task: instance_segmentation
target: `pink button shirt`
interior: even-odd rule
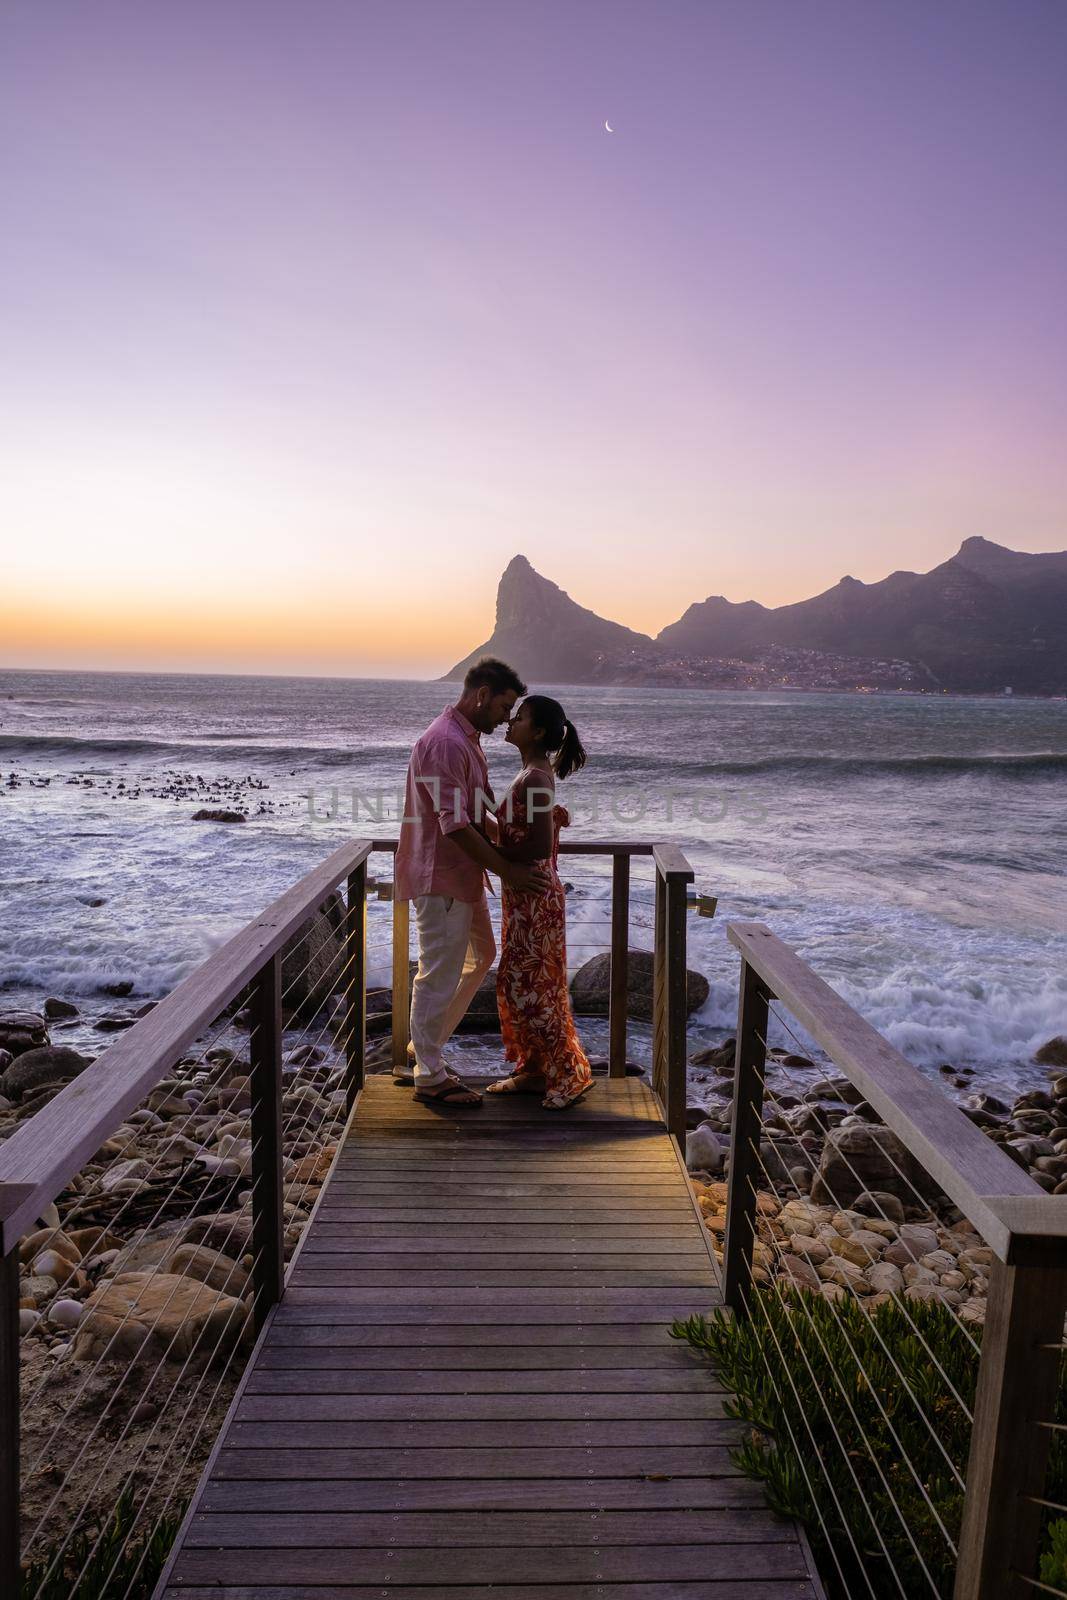
[[[463,714],[449,706],[429,727],[414,745],[407,775],[404,814],[395,864],[394,897],[407,901],[426,894],[441,895],[476,903],[484,893],[485,873],[449,839],[449,834],[464,826],[481,824],[485,801],[479,803],[478,792],[490,796],[487,764],[478,732]]]

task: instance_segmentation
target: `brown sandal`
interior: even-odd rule
[[[414,1100],[427,1104],[437,1104],[476,1108],[483,1104],[482,1096],[464,1084],[457,1078],[449,1076],[442,1084],[431,1086],[424,1090],[415,1089]]]

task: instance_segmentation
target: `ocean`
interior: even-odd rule
[[[1044,1082],[1034,1049],[1067,1025],[1067,702],[1015,699],[576,687],[555,689],[589,749],[590,765],[561,788],[574,817],[568,838],[670,838],[690,854],[700,892],[719,897],[716,918],[689,918],[690,964],[708,977],[710,996],[691,1026],[695,1042],[720,1040],[733,1027],[738,961],[724,934],[729,919],[763,919],[916,1064],[934,1074],[943,1063],[974,1067],[983,1084],[1007,1089]],[[50,994],[99,1010],[103,984],[132,983],[131,1004],[163,995],[243,923],[347,836],[395,834],[398,795],[411,742],[451,696],[442,683],[300,678],[5,671],[0,680],[0,1006],[37,1005]],[[566,859],[571,967],[607,947],[610,880],[605,862]],[[647,863],[634,865],[632,943],[651,947],[651,885]],[[371,902],[371,979],[388,981],[388,908]],[[498,734],[487,741],[492,781],[500,793],[513,774],[515,755]],[[199,805],[230,805],[249,814],[243,826],[191,821]]]

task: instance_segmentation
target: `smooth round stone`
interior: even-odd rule
[[[19,1323],[20,1337],[30,1333],[41,1320],[41,1313],[35,1309],[21,1308],[19,1312]]]
[[[718,1137],[708,1128],[701,1126],[686,1135],[686,1165],[689,1170],[718,1171],[722,1162],[722,1148]]]
[[[54,1301],[48,1311],[48,1321],[51,1326],[66,1328],[74,1328],[83,1314],[84,1308],[80,1302],[67,1298],[61,1298]]]

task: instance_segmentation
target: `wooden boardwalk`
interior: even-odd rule
[[[210,1462],[158,1594],[163,1600],[430,1600],[437,1595],[529,1600],[818,1600],[798,1531],[764,1509],[758,1487],[735,1473],[727,1450],[738,1434],[708,1369],[667,1336],[669,1321],[717,1303],[713,1265],[676,1148],[665,1132],[655,1099],[639,1080],[599,1081],[589,1100],[561,1117],[528,1098],[489,1098],[480,1111],[426,1109],[386,1077],[371,1077],[288,1279]]]

